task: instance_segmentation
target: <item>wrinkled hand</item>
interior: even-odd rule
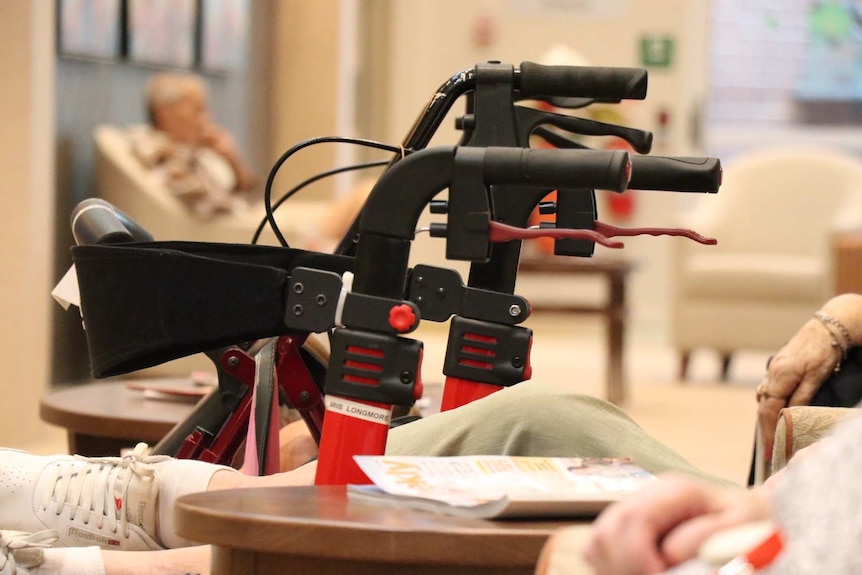
[[[594,532],[584,548],[584,557],[598,575],[644,575],[662,572],[673,566],[695,557],[700,546],[709,536],[725,528],[772,517],[772,510],[764,491],[717,487],[689,478],[675,475],[664,477],[656,484],[605,510],[594,523]]]
[[[205,132],[204,139],[204,144],[227,160],[234,172],[236,179],[236,190],[243,191],[251,189],[256,183],[256,177],[252,171],[247,167],[241,158],[234,139],[227,130],[215,124],[211,124]]]
[[[829,331],[816,319],[811,319],[803,325],[788,343],[772,357],[764,381],[758,388],[765,391],[758,399],[758,426],[763,445],[765,460],[771,461],[775,430],[780,410],[786,406],[807,405],[833,370],[840,357],[840,351],[833,347]]]
[[[234,156],[237,152],[235,141],[229,132],[225,129],[215,124],[211,124],[205,131],[203,140],[205,145],[209,147],[217,153],[227,158]]]

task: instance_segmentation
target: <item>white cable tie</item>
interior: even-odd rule
[[[352,290],[352,286],[354,275],[352,272],[347,271],[342,274],[342,284],[338,299],[336,306],[334,322],[336,326],[343,326],[342,319],[343,311],[347,296]]]

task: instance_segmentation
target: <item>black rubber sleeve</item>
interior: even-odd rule
[[[697,192],[716,193],[719,189],[722,177],[722,168],[719,159],[704,157],[671,157],[649,156],[632,156],[632,175],[629,184],[630,189],[675,191],[682,192]]]
[[[551,189],[558,188],[568,188],[585,189],[596,188],[621,192],[628,188],[631,171],[630,156],[624,151],[574,150],[545,150],[497,147],[489,147],[486,151],[484,162],[485,180],[487,184],[507,184],[537,186],[546,186]]]
[[[569,66],[550,66],[527,62],[522,62],[519,69],[519,90],[521,98],[536,98],[557,96],[616,100],[629,99],[641,100],[646,98],[648,75],[646,69],[615,67]]]

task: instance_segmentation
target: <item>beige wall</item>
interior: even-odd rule
[[[0,260],[3,272],[0,281],[0,342],[5,358],[0,369],[3,404],[0,420],[0,445],[37,449],[51,438],[56,438],[58,430],[41,423],[38,416],[38,400],[48,387],[50,347],[49,306],[54,305],[50,297],[52,264],[53,180],[53,121],[54,3],[25,0],[4,0],[0,5],[0,84],[0,168],[0,184],[6,204],[0,214]]]
[[[308,138],[336,135],[336,113],[339,0],[275,0],[272,4],[272,39],[270,101],[272,107],[271,164],[290,147]],[[333,144],[323,144],[301,151],[284,165],[275,184],[283,191],[305,178],[334,167],[335,152]],[[302,198],[321,197],[329,188],[318,186],[302,194]]]

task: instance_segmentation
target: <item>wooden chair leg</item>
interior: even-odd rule
[[[721,381],[725,383],[728,379],[728,376],[732,357],[732,353],[722,353],[721,356]]]
[[[687,379],[687,373],[690,361],[691,352],[689,350],[681,351],[680,357],[679,370],[679,381],[685,383]]]

